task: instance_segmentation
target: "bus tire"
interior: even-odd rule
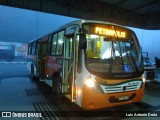
[[[54,93],[56,98],[56,102],[61,102],[62,98],[62,80],[60,75],[58,75],[54,76],[54,80],[53,78],[52,81],[53,86],[52,90]]]
[[[31,65],[31,76],[32,80],[35,80],[36,78],[34,74],[34,67],[35,66]]]

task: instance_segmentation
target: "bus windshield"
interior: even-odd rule
[[[135,34],[131,31],[123,29],[118,29],[118,33],[115,29],[110,29],[112,30],[110,33],[105,30],[108,30],[109,32],[110,28],[102,28],[102,31],[98,31],[98,33],[96,33],[96,27],[95,30],[95,34],[93,31],[93,25],[91,29],[89,25],[86,26],[84,26],[84,27],[87,32],[86,38],[87,40],[87,48],[85,52],[86,54],[86,66],[87,68],[90,72],[97,73],[96,75],[100,75],[100,73],[105,74],[118,74],[134,74],[140,71],[142,71],[142,65],[140,48],[137,40]]]

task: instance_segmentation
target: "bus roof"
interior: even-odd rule
[[[132,30],[126,27],[116,24],[108,22],[93,20],[85,20],[81,19],[83,20],[77,20],[70,22],[69,23],[64,25],[61,27],[60,27],[54,31],[53,31],[46,35],[40,37],[36,39],[31,40],[29,43],[30,43],[44,37],[53,33],[57,31],[61,31],[60,30],[70,26],[73,25],[77,25],[82,26],[83,23],[95,23],[108,24],[118,26],[129,30],[132,31]]]
[[[84,23],[95,23],[108,24],[117,26],[122,27],[128,29],[130,29],[123,26],[116,24],[108,22],[103,21],[91,20],[85,20],[81,19],[83,20],[76,20],[69,23],[59,28],[58,29],[58,30],[68,27],[68,26],[76,24],[80,26]]]

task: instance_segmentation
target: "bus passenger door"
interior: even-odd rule
[[[75,91],[73,87],[74,81],[74,73],[73,69],[74,63],[74,59],[73,44],[73,38],[69,37],[70,38],[66,37],[65,36],[64,49],[64,55],[63,70],[63,92],[67,98],[68,98],[73,101],[74,97],[73,96],[73,91]]]
[[[45,77],[45,58],[47,50],[47,43],[45,42],[38,42],[37,49],[37,70],[39,71],[37,71],[39,75],[40,79],[44,79]]]

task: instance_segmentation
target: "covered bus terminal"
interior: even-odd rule
[[[38,81],[34,81],[30,78],[30,74],[26,67],[26,54],[22,57],[15,57],[15,59],[10,61],[2,60],[0,58],[0,120],[21,120],[25,119],[29,120],[33,120],[76,119],[93,119],[98,120],[104,119],[108,120],[115,119],[134,120],[148,119],[159,120],[160,116],[160,72],[158,75],[156,67],[156,63],[154,59],[150,59],[150,53],[147,51],[142,51],[144,67],[144,75],[147,79],[146,81],[145,92],[144,96],[141,102],[119,106],[106,108],[90,111],[85,110],[72,103],[66,99],[62,102],[57,102],[54,96],[51,91],[51,88],[44,83]],[[16,8],[24,9],[41,12],[60,15],[82,19],[98,20],[115,23],[121,25],[129,27],[133,27],[142,29],[147,30],[160,30],[160,0],[78,0],[80,1],[72,0],[6,0],[0,0],[0,5],[5,6]],[[12,42],[18,42],[26,44],[31,40],[20,40],[12,40]],[[0,42],[10,42],[10,40],[3,40],[2,41],[0,37]],[[22,52],[26,52],[26,45],[24,45],[25,50]],[[159,53],[160,58],[160,51],[156,51]],[[9,36],[11,34],[5,34]],[[17,51],[21,51],[19,48]],[[16,26],[14,29],[16,30]],[[37,28],[35,31],[37,32]]]

